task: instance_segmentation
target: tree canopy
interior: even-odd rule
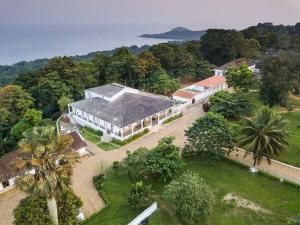
[[[196,122],[187,130],[185,134],[187,137],[187,142],[183,150],[184,157],[185,156],[200,155],[203,159],[209,162],[213,163],[218,160],[224,157],[226,152],[225,147],[229,150],[233,148],[234,139],[232,130],[230,126],[223,116],[219,114],[210,112],[204,116],[196,120]]]

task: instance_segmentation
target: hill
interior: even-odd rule
[[[206,32],[205,30],[195,31],[193,31],[183,27],[177,27],[167,32],[158,34],[144,34],[139,37],[150,38],[166,39],[179,40],[199,40]]]

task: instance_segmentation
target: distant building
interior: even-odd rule
[[[177,90],[173,95],[173,99],[183,103],[192,104],[193,104],[200,101],[205,99],[211,95],[217,92],[226,88],[227,88],[227,85],[224,77],[222,76],[213,76],[193,84],[185,88]]]
[[[239,68],[241,65],[246,64],[250,70],[254,73],[259,73],[259,71],[260,70],[256,69],[256,65],[248,60],[244,58],[242,58],[240,59],[234,60],[227,63],[214,69],[214,75],[217,76],[224,76],[226,71],[231,67]]]
[[[27,172],[31,172],[26,170],[20,171],[18,171],[12,167],[14,163],[17,158],[24,157],[24,154],[20,154],[20,152],[18,151],[13,151],[3,155],[0,159],[0,191],[2,192],[4,191],[15,184],[15,179],[19,176]],[[86,148],[87,144],[86,143],[82,137],[77,131],[74,131],[68,134],[72,137],[73,141],[71,145],[71,150],[76,152],[81,156],[86,155],[87,153]]]
[[[158,124],[162,124],[164,120],[174,115],[179,113],[179,109],[173,100],[166,97],[142,92],[138,90],[118,84],[109,84],[85,90],[85,99],[72,103],[68,105],[68,115],[71,121],[72,122],[81,126],[87,126],[103,132],[103,139],[108,141],[114,138],[123,141],[147,128],[150,128]]]

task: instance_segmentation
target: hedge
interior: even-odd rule
[[[138,139],[144,135],[150,132],[150,131],[147,127],[146,129],[142,131],[139,133],[138,133],[123,141],[121,141],[117,139],[114,138],[112,141],[112,143],[116,144],[117,145],[123,146],[132,142]]]

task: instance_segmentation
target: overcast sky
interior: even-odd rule
[[[185,26],[196,29],[200,28],[202,29],[215,27],[234,28],[243,28],[250,25],[254,25],[260,22],[272,22],[276,24],[294,24],[300,21],[300,0],[201,0],[0,0],[0,23],[10,24],[17,23],[49,23],[100,24],[119,23],[134,24],[165,24]]]

